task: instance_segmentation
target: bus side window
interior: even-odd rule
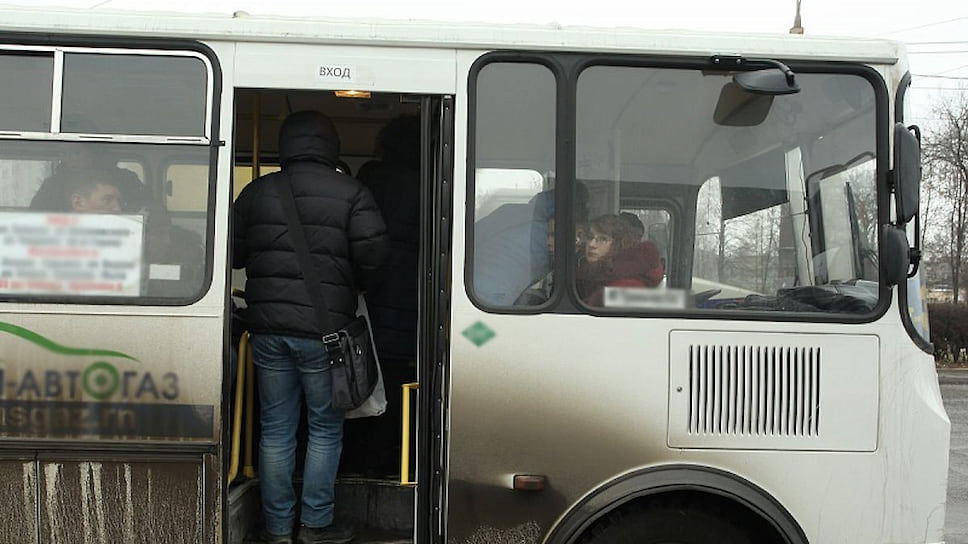
[[[474,120],[475,146],[473,150],[474,168],[469,174],[474,188],[473,226],[469,246],[472,250],[469,286],[476,301],[490,308],[522,307],[541,305],[550,297],[552,253],[549,249],[549,221],[554,218],[554,178],[556,130],[556,86],[554,74],[545,66],[521,62],[495,62],[484,65],[474,76],[477,89]]]

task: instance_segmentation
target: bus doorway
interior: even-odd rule
[[[441,402],[443,355],[438,348],[447,310],[447,299],[429,294],[439,292],[449,247],[448,222],[452,130],[452,98],[400,93],[258,89],[235,90],[232,201],[255,178],[280,169],[278,138],[280,126],[290,112],[319,110],[332,120],[340,139],[339,171],[362,181],[374,194],[391,237],[391,254],[385,282],[365,294],[388,401],[387,411],[378,417],[345,420],[342,457],[336,483],[335,520],[356,528],[355,542],[430,542],[439,504],[442,428]],[[227,452],[227,543],[255,542],[262,524],[258,472],[259,438],[259,402],[245,329],[245,270],[232,270],[233,359],[226,364],[226,444],[239,444]],[[299,424],[295,482],[298,500],[307,436],[304,407]],[[405,154],[410,167],[401,170],[385,167]],[[236,365],[234,354],[244,350]]]

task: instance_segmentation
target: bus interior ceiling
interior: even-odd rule
[[[256,148],[260,165],[278,166],[278,137],[280,126],[289,113],[306,110],[316,110],[330,116],[341,139],[341,159],[347,163],[354,174],[367,161],[375,157],[376,138],[381,128],[394,118],[403,115],[417,114],[419,110],[419,98],[396,93],[370,93],[361,97],[336,97],[336,91],[327,90],[240,89],[236,91],[235,116],[235,165],[252,165],[254,148]],[[254,137],[257,130],[258,140]]]

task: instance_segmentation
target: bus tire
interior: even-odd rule
[[[701,506],[666,503],[653,503],[646,505],[630,505],[609,514],[595,524],[580,542],[582,544],[708,544],[714,542],[718,544],[752,544],[753,540],[747,531],[711,508]]]

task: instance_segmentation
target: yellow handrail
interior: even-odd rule
[[[407,383],[402,385],[402,431],[401,454],[401,486],[415,486],[418,482],[409,480],[410,456],[410,437],[409,433],[410,429],[410,392],[419,389],[419,383]]]
[[[245,436],[246,444],[244,460],[243,473],[247,478],[256,478],[256,472],[252,462],[254,444],[253,443],[253,429],[254,385],[255,380],[254,367],[251,344],[247,348],[246,365],[246,374],[251,377],[246,382],[246,404],[249,409],[246,412],[246,423]]]
[[[236,376],[236,383],[233,414],[232,440],[231,447],[229,472],[227,478],[227,484],[231,484],[237,476],[239,464],[243,399],[243,385],[245,382],[249,336],[248,332],[243,332],[239,345]]]

